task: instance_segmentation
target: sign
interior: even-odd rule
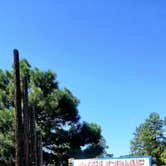
[[[72,166],[151,166],[151,157],[149,156],[142,156],[140,157],[136,157],[120,158],[103,159],[83,159],[73,160],[72,162]]]

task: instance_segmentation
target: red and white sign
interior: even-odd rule
[[[73,160],[73,166],[151,166],[151,162],[150,157],[141,157],[136,158],[132,157],[133,158],[123,158],[107,159],[93,159]]]

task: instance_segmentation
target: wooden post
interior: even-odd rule
[[[15,49],[13,50],[14,58],[14,80],[15,92],[15,96],[14,100],[16,113],[15,122],[15,131],[16,147],[16,166],[23,166],[23,147],[22,136],[23,131],[22,118],[21,101],[21,97],[20,82],[20,77],[19,60],[19,53],[17,49]]]
[[[37,166],[42,166],[43,164],[43,158],[42,145],[42,136],[41,135],[37,135]]]
[[[25,166],[29,166],[29,121],[28,106],[28,79],[26,75],[23,80],[23,115],[24,119],[23,120],[24,124],[23,122],[24,126],[24,160]]]
[[[71,159],[68,159],[68,166],[72,166],[72,162],[73,158],[69,158]]]
[[[36,146],[37,148],[36,141],[37,143],[36,138],[35,122],[35,112],[33,108],[34,107],[31,107],[30,112],[30,146],[29,144],[30,150],[30,166],[36,166],[37,164],[37,151]]]

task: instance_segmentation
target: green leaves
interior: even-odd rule
[[[159,114],[155,113],[151,113],[144,123],[140,124],[140,126],[136,128],[136,130],[134,134],[134,138],[131,142],[131,151],[133,155],[150,155],[157,159],[157,161],[160,165],[161,163],[161,154],[163,155],[165,154],[163,154],[166,149],[166,146],[164,146],[166,139],[164,135],[164,121],[160,119]]]
[[[9,108],[13,106],[13,98],[14,96],[13,97],[14,91],[13,85],[12,74],[10,72],[6,71],[4,71],[0,70],[0,109],[7,108]]]
[[[35,113],[37,132],[41,133],[43,138],[43,142],[44,162],[46,165],[51,164],[58,166],[63,163],[63,166],[66,166],[68,158],[74,157],[75,158],[91,157],[95,157],[100,155],[104,153],[106,148],[105,141],[101,134],[101,128],[97,124],[93,123],[82,122],[77,108],[80,102],[76,96],[74,96],[70,90],[66,88],[61,89],[58,87],[58,83],[56,79],[56,74],[50,70],[46,71],[42,71],[37,68],[32,69],[31,66],[26,59],[20,60],[21,82],[21,88],[22,86],[22,81],[24,76],[28,76],[29,85],[28,90],[28,94],[29,106],[35,110]],[[0,158],[3,163],[2,165],[11,165],[14,160],[14,130],[13,125],[15,112],[13,111],[14,107],[13,101],[14,97],[13,76],[13,71],[6,71],[0,70],[0,138]]]
[[[14,116],[14,110],[3,109],[5,110],[0,110],[0,132],[5,135],[6,134],[9,132],[13,131],[13,126],[14,128],[13,124]]]
[[[5,110],[0,110],[0,156],[1,160],[0,165],[2,161],[4,166],[7,165],[8,165],[14,161],[14,129],[14,123],[13,125],[14,119],[14,110],[13,110],[3,109]]]

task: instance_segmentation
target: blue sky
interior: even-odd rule
[[[97,122],[102,128],[103,134],[109,146],[108,152],[112,153],[116,156],[129,154],[130,141],[133,137],[132,134],[137,126],[145,120],[151,112],[158,112],[162,118],[165,116],[166,104],[166,43],[166,4],[165,0],[142,0],[138,1],[130,0],[118,0],[114,1],[110,0],[86,0],[82,1],[74,0],[67,1],[63,0],[59,1],[55,0],[42,1],[36,0],[23,1],[19,0],[11,1],[6,0],[0,3],[0,68],[6,69],[10,69],[13,60],[12,53],[13,48],[19,48],[21,58],[27,58],[33,67],[37,67],[43,70],[51,69],[57,73],[60,87],[68,87],[81,101],[79,108],[82,119],[91,122]]]

